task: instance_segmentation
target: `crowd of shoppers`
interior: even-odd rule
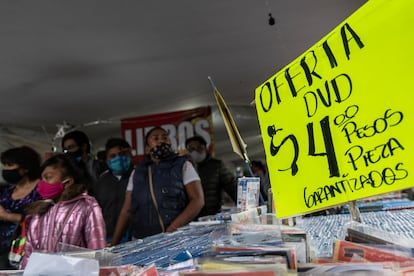
[[[235,176],[226,167],[222,161],[213,157],[208,150],[206,141],[200,137],[191,137],[186,142],[186,152],[178,154],[172,149],[168,132],[160,127],[154,127],[146,133],[145,142],[146,159],[133,165],[132,148],[123,138],[111,138],[106,141],[105,148],[99,160],[92,157],[89,138],[84,132],[77,130],[67,133],[62,139],[62,153],[57,153],[43,161],[39,153],[27,146],[12,148],[1,153],[2,177],[7,184],[0,193],[0,270],[13,269],[8,260],[11,241],[19,224],[25,219],[28,223],[25,253],[21,266],[25,267],[33,251],[58,252],[60,245],[70,245],[92,249],[99,249],[127,241],[142,238],[162,232],[172,232],[198,218],[220,212],[224,192],[235,202],[237,187]]]

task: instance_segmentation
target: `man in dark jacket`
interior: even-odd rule
[[[212,157],[207,148],[207,144],[204,138],[199,136],[195,136],[187,139],[185,143],[188,152],[192,160],[196,166],[197,171],[200,177],[204,194],[205,204],[198,217],[210,215],[214,215],[220,212],[223,201],[223,192],[230,196],[234,203],[237,201],[237,180],[234,175],[225,165],[221,160]]]
[[[126,188],[131,173],[133,169],[131,149],[130,145],[124,140],[120,138],[110,138],[106,143],[105,147],[106,157],[106,161],[108,166],[108,170],[101,174],[94,188],[95,193],[95,197],[101,207],[106,226],[107,242],[111,242],[117,220],[124,202]],[[121,240],[125,243],[127,236]]]

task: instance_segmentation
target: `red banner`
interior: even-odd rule
[[[185,148],[185,140],[190,137],[197,135],[203,137],[206,141],[208,146],[213,154],[214,148],[214,140],[212,119],[210,107],[200,107],[195,109],[158,114],[148,115],[130,118],[122,119],[121,122],[122,137],[129,142],[133,149],[134,161],[142,160],[145,154],[145,136],[149,130],[156,126],[160,126],[168,131],[171,142],[172,148],[177,151],[181,150]]]

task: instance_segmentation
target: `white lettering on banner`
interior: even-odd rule
[[[195,125],[195,133],[200,136],[204,138],[208,146],[209,145],[211,144],[211,136],[209,132],[205,130],[208,129],[210,126],[209,121],[205,119],[200,119],[202,120],[197,121]],[[187,136],[190,137],[192,136]]]
[[[132,145],[131,143],[132,139],[132,135],[131,130],[126,130],[124,133],[125,140],[128,141],[129,144]],[[134,155],[138,154],[136,152],[136,150],[132,150],[132,154]]]
[[[136,135],[137,139],[136,140],[137,142],[136,147],[137,155],[143,155],[144,153],[144,149],[145,143],[143,141],[143,131],[140,127],[140,129],[136,129]],[[132,146],[132,143],[129,144]],[[131,140],[132,142],[132,139]]]
[[[172,147],[176,151],[179,147],[183,149],[185,148],[185,141],[186,139],[195,135],[203,137],[206,141],[208,146],[210,144],[212,139],[211,135],[208,130],[210,124],[207,119],[198,119],[194,124],[189,121],[184,121],[180,123],[177,127],[172,124],[165,124],[160,127],[164,128],[168,132]],[[133,151],[134,155],[145,155],[145,135],[155,126],[150,126],[143,128],[135,128],[135,143],[132,142],[133,139],[132,134],[132,129],[124,130],[124,136],[126,141],[133,147]]]
[[[190,137],[194,136],[193,126],[191,122],[187,121],[183,122],[178,126],[178,146],[177,148],[178,150],[186,148],[185,147],[185,143],[186,137]]]
[[[177,135],[175,125],[171,124],[170,124],[161,125],[161,127],[165,129],[169,135],[170,143],[171,141],[171,146],[174,150],[177,149],[177,144],[176,137]]]

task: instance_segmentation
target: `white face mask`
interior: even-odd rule
[[[194,152],[191,152],[191,157],[194,162],[199,163],[203,161],[206,157],[206,152],[200,153],[196,151],[192,151]]]

